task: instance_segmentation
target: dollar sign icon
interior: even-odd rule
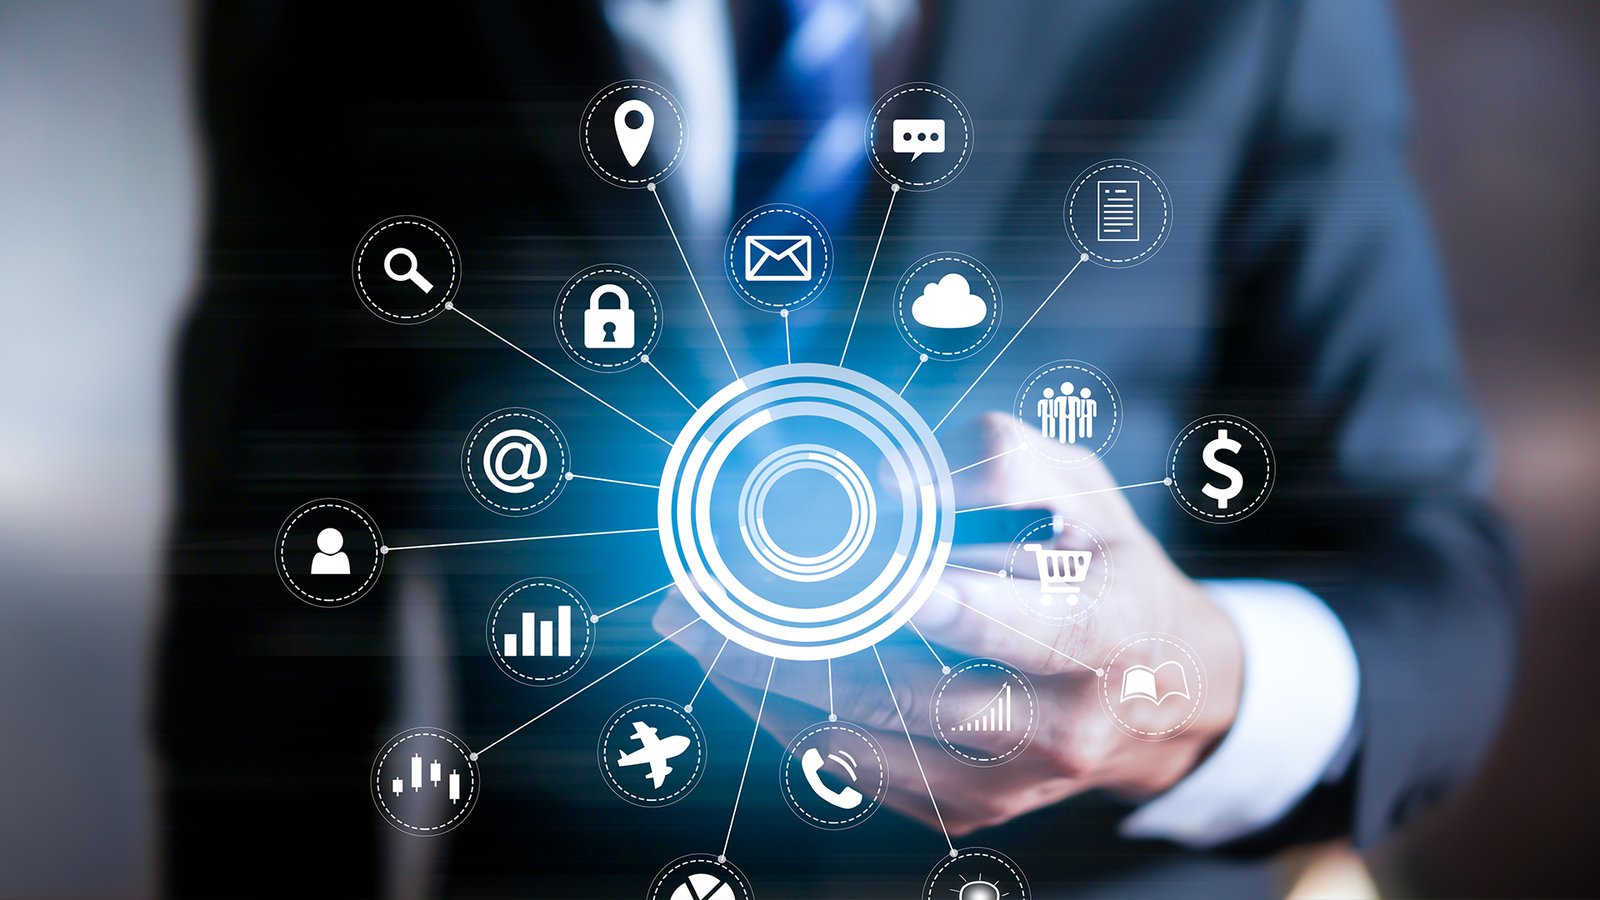
[[[1206,444],[1203,450],[1203,462],[1208,469],[1228,479],[1228,486],[1220,489],[1209,482],[1202,487],[1203,493],[1217,502],[1218,508],[1224,510],[1228,508],[1228,502],[1239,495],[1243,484],[1242,475],[1236,467],[1217,459],[1218,450],[1224,450],[1236,455],[1242,448],[1241,444],[1229,438],[1227,428],[1219,428],[1216,437]]]

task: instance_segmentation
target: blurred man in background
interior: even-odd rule
[[[551,413],[595,472],[647,471],[660,464],[658,448],[618,437],[608,411],[450,321],[397,330],[369,317],[349,293],[347,267],[354,240],[378,218],[410,210],[448,224],[474,274],[462,298],[536,355],[555,350],[544,305],[571,270],[614,258],[649,274],[675,318],[658,358],[692,398],[726,381],[718,347],[696,326],[694,293],[648,199],[594,179],[576,150],[577,111],[599,85],[643,72],[685,99],[697,159],[661,190],[685,230],[688,259],[709,259],[732,219],[754,204],[790,199],[817,209],[841,244],[840,277],[795,341],[797,359],[843,346],[887,195],[863,161],[829,157],[828,124],[861,120],[872,97],[905,80],[932,80],[957,90],[975,116],[980,148],[961,179],[894,212],[878,271],[897,272],[924,253],[952,245],[988,261],[1018,300],[1004,322],[1012,330],[1076,259],[1056,223],[1063,184],[1096,158],[1125,155],[1151,164],[1173,188],[1183,230],[1157,259],[1129,272],[1081,272],[1060,299],[1007,353],[1019,369],[1066,354],[1094,359],[1142,407],[1108,464],[1151,470],[1181,423],[1218,408],[1244,415],[1270,433],[1283,474],[1269,510],[1224,532],[1193,522],[1159,496],[1060,508],[1096,511],[1144,580],[1119,628],[1161,621],[1214,651],[1218,716],[1194,740],[1126,759],[1072,752],[1073,734],[1045,735],[1042,757],[1071,763],[1000,791],[986,773],[947,769],[935,788],[953,819],[1021,862],[1038,894],[1259,894],[1273,890],[1268,869],[1248,856],[1341,833],[1372,843],[1469,773],[1492,732],[1509,684],[1516,617],[1505,532],[1483,502],[1484,444],[1461,385],[1442,289],[1404,162],[1398,65],[1386,16],[1368,4],[1032,5],[994,9],[909,3],[732,4],[622,0],[591,9],[450,8],[417,20],[264,5],[210,10],[203,21],[201,74],[211,190],[200,302],[183,338],[179,392],[179,495],[160,683],[167,883],[179,895],[303,889],[306,871],[329,893],[630,894],[674,855],[715,847],[737,772],[721,771],[675,809],[644,820],[570,774],[589,765],[595,715],[546,720],[520,753],[485,761],[489,790],[468,827],[424,857],[383,830],[357,789],[383,736],[422,719],[493,737],[559,698],[531,697],[482,659],[482,606],[514,575],[557,574],[609,607],[654,585],[616,562],[648,555],[654,538],[565,551],[492,549],[397,565],[373,595],[340,612],[311,611],[283,596],[261,544],[290,509],[314,496],[349,495],[407,535],[501,534],[452,480],[460,433],[485,411],[522,404]],[[937,834],[907,818],[876,818],[856,842],[810,832],[764,791],[748,791],[729,855],[777,895],[904,896],[943,849]],[[1250,680],[1273,642],[1296,643],[1313,728],[1275,734]],[[689,661],[660,653],[585,696],[592,712],[699,678]],[[874,277],[852,365],[891,383],[909,373]],[[540,514],[538,531],[577,532],[648,518],[654,500],[599,494]],[[740,361],[782,362],[783,333],[718,290],[707,294]],[[649,379],[608,379],[603,395],[668,435],[684,418]],[[736,664],[720,680],[736,703],[702,703],[711,747],[741,747],[750,697]],[[965,400],[973,427],[949,452],[962,464],[996,451],[977,412],[1007,407],[1012,385],[998,377]],[[922,620],[947,648],[990,653],[1004,636],[947,608]],[[906,397],[926,410],[946,410],[976,373],[948,365],[921,375]],[[1049,474],[1014,466],[967,486],[971,501],[1015,503]],[[607,620],[617,661],[647,643],[651,608]],[[1112,484],[1098,468],[1037,493]],[[998,612],[954,577],[957,595]]]

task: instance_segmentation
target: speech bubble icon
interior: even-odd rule
[[[893,133],[892,150],[898,153],[911,153],[913,162],[925,153],[943,153],[945,148],[944,132],[946,122],[941,119],[895,119],[892,123]]]

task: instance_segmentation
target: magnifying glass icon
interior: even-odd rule
[[[384,267],[386,273],[393,281],[410,281],[427,293],[432,291],[433,284],[418,272],[418,262],[414,253],[405,247],[396,247],[388,252],[385,258]],[[405,258],[409,264],[404,272],[396,271],[393,262],[397,256]]]

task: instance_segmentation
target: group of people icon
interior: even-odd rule
[[[1062,382],[1059,395],[1053,388],[1045,387],[1037,406],[1037,413],[1040,419],[1041,431],[1046,439],[1054,439],[1061,443],[1076,444],[1078,440],[1093,438],[1093,423],[1099,406],[1090,388],[1084,387],[1075,394],[1072,382]]]

